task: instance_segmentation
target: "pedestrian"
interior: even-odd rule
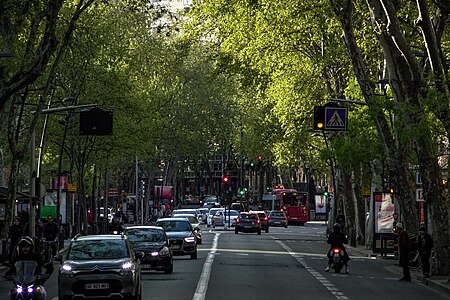
[[[408,257],[409,249],[409,238],[408,234],[401,223],[398,223],[396,227],[397,227],[399,235],[398,234],[399,246],[399,252],[401,265],[403,269],[403,277],[399,280],[409,282],[411,281],[411,277],[409,267],[409,261]]]
[[[433,242],[432,238],[430,234],[426,232],[426,230],[423,224],[420,226],[419,233],[420,233],[418,239],[418,247],[421,257],[422,265],[422,269],[424,277],[427,278],[430,276],[430,259],[431,253],[433,246]]]
[[[9,243],[10,241],[9,253],[8,258],[10,263],[12,263],[14,259],[14,257],[16,253],[16,247],[20,238],[21,238],[23,230],[20,217],[16,217],[13,219],[13,223],[10,227],[9,230]]]

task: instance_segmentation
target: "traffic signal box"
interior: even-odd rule
[[[229,176],[223,176],[222,178],[222,182],[225,186],[226,185],[228,184],[230,180]]]
[[[313,129],[316,130],[324,130],[325,124],[325,110],[324,106],[314,106],[314,120]]]

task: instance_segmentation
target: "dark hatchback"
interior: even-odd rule
[[[273,210],[269,212],[268,218],[269,226],[281,226],[285,228],[287,228],[288,224],[287,216],[286,215],[283,211],[279,210]]]
[[[169,240],[163,228],[155,226],[132,226],[126,228],[124,231],[136,252],[137,251],[144,252],[144,256],[140,261],[141,270],[152,270],[163,271],[167,274],[173,273],[173,254],[169,242]]]
[[[237,234],[240,232],[255,232],[259,235],[261,235],[261,223],[259,217],[256,213],[252,212],[241,212],[239,217],[236,219],[235,234]]]
[[[251,211],[257,214],[260,220],[261,225],[261,229],[265,231],[267,233],[269,232],[269,228],[268,217],[265,211]]]
[[[172,218],[162,218],[157,220],[156,225],[162,227],[165,231],[169,239],[172,250],[174,255],[190,255],[191,259],[197,259],[197,239],[193,228],[190,222],[185,218],[178,218],[174,217]]]

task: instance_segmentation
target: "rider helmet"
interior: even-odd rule
[[[336,232],[337,231],[341,229],[341,225],[339,223],[335,223],[333,226],[333,228]]]
[[[34,247],[34,243],[32,238],[29,236],[25,236],[21,238],[20,238],[18,242],[18,245],[19,247],[25,245],[31,246],[29,247],[32,248]]]

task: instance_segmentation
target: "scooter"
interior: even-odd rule
[[[342,249],[338,248],[334,248],[330,251],[332,251],[331,255],[332,257],[332,264],[331,268],[335,270],[335,273],[340,273],[341,270],[344,266],[344,252]]]
[[[10,300],[47,300],[47,294],[45,289],[43,285],[46,280],[50,277],[50,274],[40,275],[35,275],[36,269],[38,265],[36,261],[19,261],[15,263],[16,275],[5,276],[5,278],[12,281],[15,286],[10,290],[9,297]]]

